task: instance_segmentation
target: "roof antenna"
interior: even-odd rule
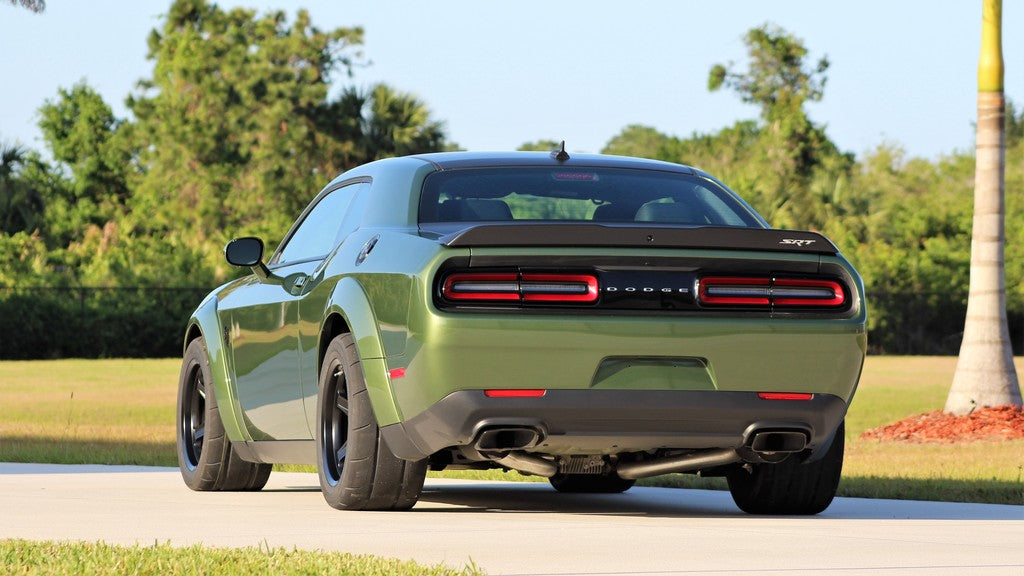
[[[570,159],[570,155],[566,152],[565,147],[565,141],[561,140],[560,149],[555,151],[551,151],[551,157],[556,160],[560,162],[564,162]]]

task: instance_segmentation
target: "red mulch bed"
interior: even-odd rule
[[[995,441],[1024,438],[1024,408],[1012,406],[977,408],[970,415],[956,416],[940,411],[931,412],[912,417],[884,426],[866,431],[861,435],[861,439],[873,439],[881,441],[952,443],[978,441]]]

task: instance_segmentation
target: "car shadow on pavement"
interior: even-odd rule
[[[427,485],[413,512],[484,513],[557,513],[652,517],[748,517],[735,506],[727,491],[635,487],[623,494],[561,494],[545,484],[531,483],[456,484]],[[1024,521],[1024,506],[846,498],[837,498],[827,510],[816,516],[794,517],[812,521],[825,521],[832,519],[888,520],[893,519],[922,520],[990,520]],[[766,521],[779,517],[765,516]]]
[[[634,488],[622,494],[562,494],[543,483],[475,483],[469,484],[426,485],[414,511],[496,513],[558,513],[658,517],[729,517],[742,515],[727,493],[691,490],[673,490],[653,491],[643,488]]]

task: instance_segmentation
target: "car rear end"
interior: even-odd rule
[[[393,451],[408,459],[430,457],[436,466],[493,464],[547,476],[592,472],[635,478],[668,472],[706,470],[782,459],[793,453],[808,461],[821,456],[842,422],[858,381],[866,347],[864,289],[856,272],[828,240],[814,233],[772,230],[740,200],[708,176],[682,166],[592,158],[566,162],[540,160],[528,165],[451,164],[426,179],[420,206],[420,233],[443,247],[442,254],[422,275],[423,287],[410,307],[409,340],[391,383],[403,421],[382,430]]]

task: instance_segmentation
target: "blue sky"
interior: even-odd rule
[[[646,124],[672,135],[711,132],[758,113],[729,92],[708,93],[707,72],[714,63],[746,63],[742,35],[750,28],[772,21],[804,40],[814,59],[827,55],[832,64],[823,102],[809,105],[810,114],[842,149],[860,155],[886,141],[903,146],[911,156],[933,157],[973,147],[981,0],[936,0],[924,1],[862,0],[854,2],[720,0],[715,2],[654,1],[516,2],[309,1],[300,3],[252,1],[218,3],[222,6],[250,6],[259,10],[309,8],[314,24],[323,29],[361,24],[366,30],[364,52],[373,64],[335,82],[368,86],[381,80],[420,97],[447,126],[450,139],[471,150],[514,149],[526,140],[566,139],[569,150],[596,152],[627,124]],[[169,2],[49,1],[42,15],[0,2],[0,140],[41,149],[36,111],[43,102],[82,79],[98,90],[120,117],[127,114],[123,103],[138,79],[149,76],[153,65],[145,59],[146,35],[157,26]],[[1007,95],[1024,106],[1024,1],[1004,0],[1003,35]]]

